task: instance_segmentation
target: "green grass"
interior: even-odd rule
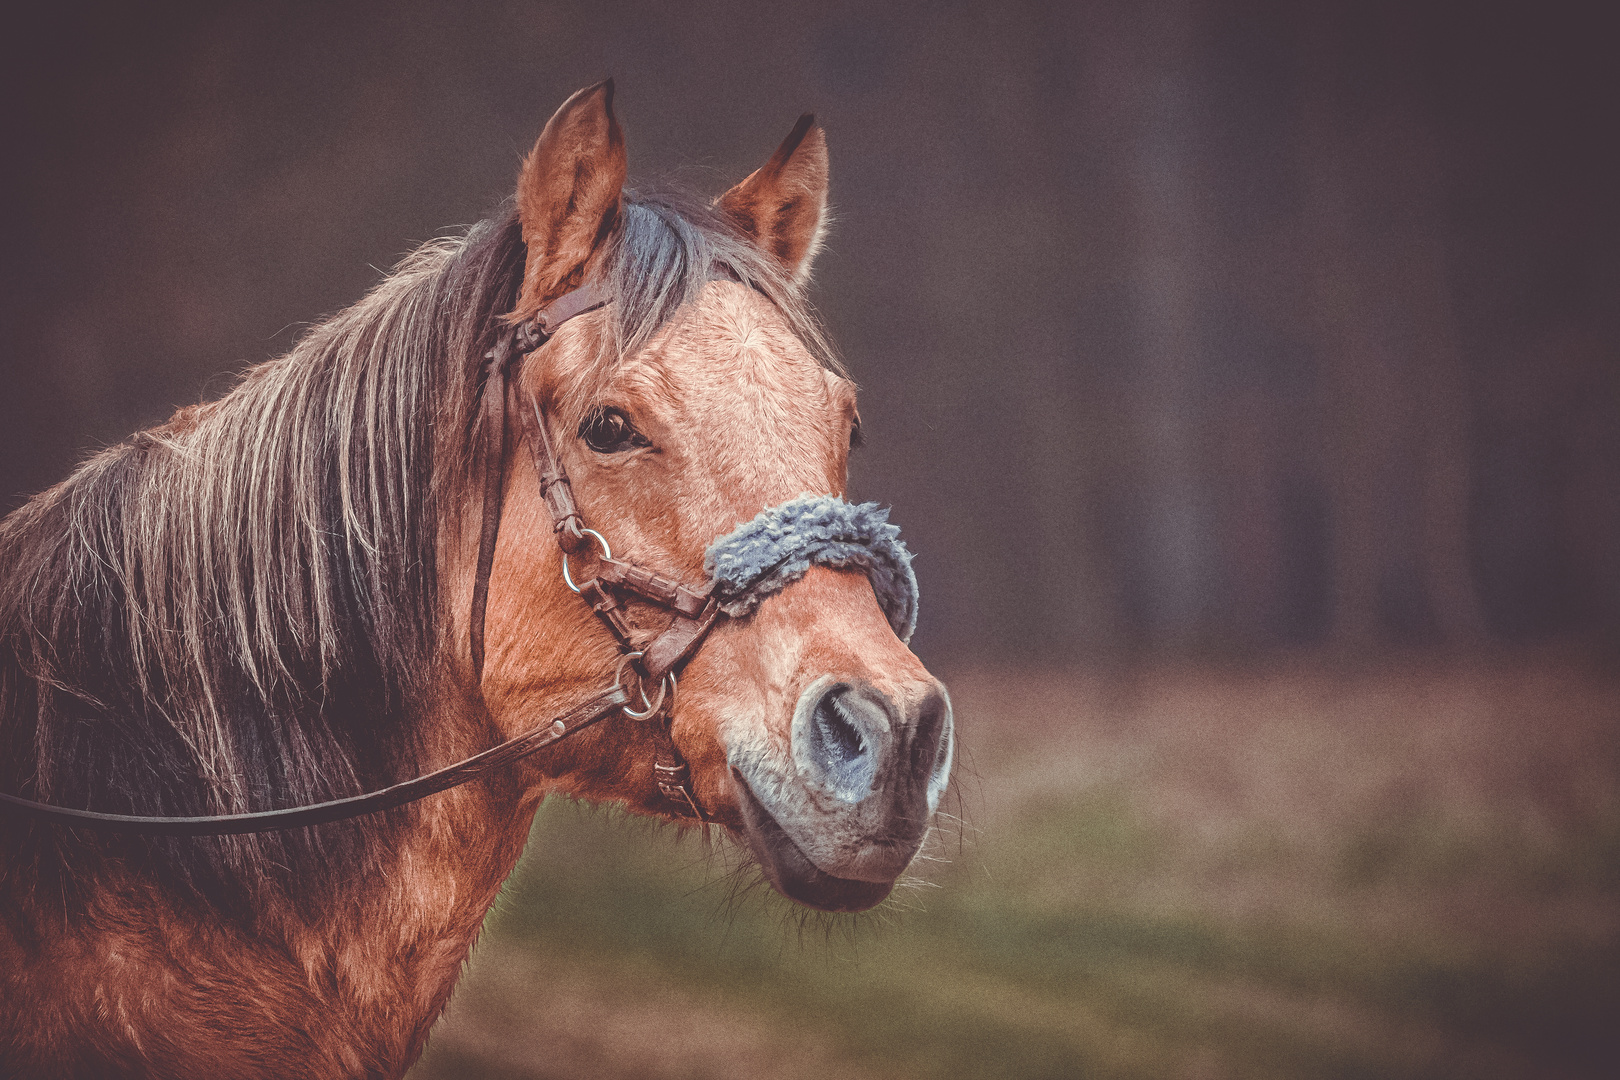
[[[1136,777],[1047,787],[999,802],[991,796],[1003,765],[982,775],[989,805],[982,828],[934,844],[919,883],[867,916],[831,918],[805,914],[731,866],[735,854],[619,814],[552,800],[541,809],[527,856],[499,903],[469,980],[469,1008],[497,999],[478,991],[486,957],[518,958],[499,999],[535,1031],[533,1066],[491,1065],[457,1041],[455,1009],[417,1075],[502,1076],[576,1075],[545,1066],[545,1015],[521,1018],[525,986],[565,993],[571,979],[626,989],[635,1009],[720,1016],[790,1064],[796,1047],[818,1046],[853,1073],[931,1077],[1360,1077],[1603,1076],[1620,1057],[1620,954],[1614,929],[1620,825],[1600,808],[1550,824],[1505,795],[1491,802],[1421,798],[1394,812],[1384,804],[1329,813],[1309,827],[1242,801],[1204,816],[1164,808],[1186,779],[1161,754]],[[706,1065],[700,1048],[664,1076],[729,1075],[724,1047]],[[590,1075],[646,1075],[650,1065],[617,1066],[607,1043]],[[1199,764],[1208,748],[1197,739],[1184,761]],[[1327,790],[1321,797],[1338,808],[1350,796]]]

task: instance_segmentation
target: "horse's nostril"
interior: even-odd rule
[[[916,706],[912,755],[913,775],[920,780],[926,778],[929,807],[934,810],[948,780],[954,754],[954,728],[950,701],[943,688],[936,685]]]
[[[838,685],[823,693],[813,707],[807,739],[810,762],[841,795],[847,798],[860,799],[869,791],[877,767],[876,756],[872,751],[871,735],[874,728],[882,723],[880,708],[847,685]]]
[[[814,716],[823,747],[830,757],[840,760],[847,760],[865,751],[865,741],[841,710],[839,701],[844,692],[836,691],[823,697],[817,705]]]

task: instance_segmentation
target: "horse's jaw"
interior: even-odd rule
[[[860,912],[874,907],[889,895],[895,885],[893,880],[866,881],[837,877],[822,870],[805,854],[753,794],[741,772],[733,774],[744,821],[741,838],[751,851],[768,881],[784,896],[814,909],[830,912]]]

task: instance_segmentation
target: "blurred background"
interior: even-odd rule
[[[354,301],[411,246],[492,211],[546,118],[571,91],[613,74],[635,179],[720,191],[763,162],[802,111],[815,110],[830,136],[836,220],[813,293],[857,381],[867,441],[853,463],[853,494],[890,503],[918,559],[924,606],[914,647],[953,690],[963,751],[955,798],[913,881],[868,917],[809,920],[758,886],[727,844],[552,802],[416,1077],[993,1076],[1610,1076],[1620,1063],[1620,79],[1609,12],[1594,4],[1177,2],[1040,4],[398,3],[64,6],[13,21],[14,55],[5,67],[8,231],[0,373],[0,509],[11,510],[96,448],[229,387],[244,366],[283,353],[309,323]]]

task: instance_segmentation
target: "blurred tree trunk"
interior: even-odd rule
[[[1405,629],[1460,645],[1476,641],[1484,631],[1468,543],[1471,478],[1470,403],[1450,295],[1444,236],[1444,199],[1437,147],[1411,107],[1411,89],[1364,82],[1384,49],[1398,48],[1399,25],[1380,23],[1372,57],[1348,57],[1320,9],[1306,20],[1301,148],[1307,191],[1304,213],[1313,323],[1328,382],[1334,417],[1327,438],[1333,557],[1333,644],[1349,652],[1365,650],[1383,638],[1388,615],[1404,611]]]
[[[940,440],[932,467],[964,480],[963,516],[971,520],[973,559],[963,573],[962,617],[982,620],[985,636],[1013,646],[1021,659],[1063,660],[1110,651],[1122,642],[1118,576],[1108,557],[1099,492],[1119,449],[1111,445],[1106,400],[1091,384],[1098,357],[1083,354],[1076,313],[1104,260],[1087,244],[1091,223],[1109,218],[1090,174],[1074,167],[1074,147],[1086,140],[1085,117],[1071,52],[1082,39],[1080,9],[979,10],[919,27],[915,45],[948,61],[926,69],[929,102],[973,137],[958,143],[909,146],[908,157],[931,165],[905,185],[918,210],[915,242],[929,271],[906,285],[931,314],[923,357],[932,366],[909,393],[921,397],[939,394],[939,383],[951,383],[962,414],[953,432]],[[920,126],[919,135],[937,138],[935,129]]]
[[[1475,580],[1469,541],[1470,506],[1472,491],[1472,399],[1456,325],[1446,245],[1443,176],[1433,133],[1408,113],[1398,120],[1393,144],[1399,175],[1407,178],[1413,212],[1402,235],[1406,249],[1396,268],[1400,286],[1411,304],[1415,327],[1417,414],[1411,418],[1411,429],[1420,440],[1420,555],[1424,581],[1440,639],[1449,644],[1467,646],[1484,637],[1485,625]]]
[[[1171,651],[1186,650],[1206,627],[1211,566],[1205,488],[1201,472],[1200,419],[1197,377],[1201,354],[1197,304],[1203,224],[1196,203],[1194,149],[1197,145],[1189,71],[1193,70],[1194,5],[1180,1],[1115,11],[1090,46],[1100,127],[1124,133],[1125,182],[1132,233],[1126,259],[1138,341],[1137,372],[1129,396],[1138,465],[1133,479],[1139,504],[1133,567],[1145,636],[1150,644]]]
[[[1081,8],[1060,6],[986,13],[996,32],[984,34],[972,44],[992,70],[1006,73],[988,93],[983,85],[963,87],[996,119],[990,123],[1005,143],[1005,159],[1021,162],[1017,200],[988,195],[983,202],[1003,215],[982,234],[997,239],[999,266],[992,265],[996,280],[1018,282],[1026,266],[1067,267],[1064,273],[1043,273],[1011,290],[1001,306],[1011,325],[999,337],[1009,386],[1018,386],[1023,415],[1018,425],[1026,459],[1024,503],[1034,542],[1031,565],[1048,650],[1070,655],[1093,655],[1116,649],[1123,638],[1119,587],[1109,562],[1100,504],[1112,460],[1105,396],[1094,383],[1095,358],[1081,353],[1086,344],[1075,323],[1096,263],[1087,224],[1096,218],[1101,197],[1091,175],[1073,168],[1072,150],[1090,135],[1069,51],[1085,38]]]
[[[1394,422],[1402,371],[1377,339],[1362,210],[1356,165],[1368,152],[1367,140],[1355,138],[1354,118],[1347,114],[1332,32],[1319,9],[1308,19],[1303,42],[1301,149],[1304,195],[1302,227],[1312,329],[1325,378],[1331,411],[1325,440],[1331,541],[1331,641],[1339,649],[1355,653],[1375,646],[1380,636],[1379,589],[1389,557],[1387,532],[1382,528],[1386,486],[1394,476],[1398,430]]]

